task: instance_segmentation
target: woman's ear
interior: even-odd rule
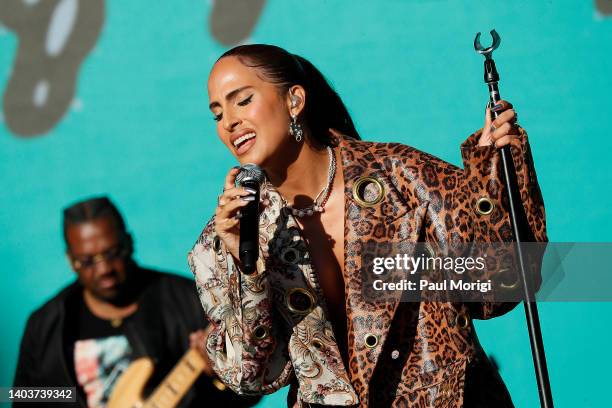
[[[303,111],[305,104],[306,100],[306,96],[304,88],[300,85],[293,85],[289,90],[287,94],[287,101],[289,112],[291,116],[297,116]]]

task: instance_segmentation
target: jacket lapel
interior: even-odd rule
[[[401,294],[391,296],[387,293],[377,302],[373,296],[365,296],[364,290],[371,286],[372,276],[362,260],[373,253],[381,255],[387,251],[387,256],[395,256],[399,244],[411,248],[418,239],[428,206],[427,201],[418,204],[408,203],[398,191],[382,164],[382,157],[379,151],[374,152],[372,143],[342,138],[340,143],[345,191],[345,261],[343,275],[345,286],[350,365],[349,370],[352,383],[359,394],[362,404],[368,404],[368,385],[389,331]],[[403,254],[411,249],[402,249]]]

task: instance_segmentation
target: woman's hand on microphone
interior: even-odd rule
[[[218,236],[223,242],[226,248],[236,260],[239,260],[239,248],[240,236],[239,225],[240,221],[239,210],[244,207],[251,201],[255,200],[257,193],[253,190],[235,186],[235,179],[239,172],[239,168],[234,167],[226,175],[223,193],[218,198],[218,204],[215,213],[215,229]]]
[[[495,120],[491,120],[491,108],[487,107],[485,115],[485,122],[482,134],[479,140],[478,146],[488,146],[494,143],[498,149],[510,143],[511,140],[519,135],[519,131],[517,125],[517,115],[511,103],[501,99],[492,109],[499,114]]]

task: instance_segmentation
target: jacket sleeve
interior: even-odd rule
[[[30,370],[37,366],[37,362],[33,361],[32,354],[32,350],[34,350],[33,342],[35,337],[34,334],[34,325],[33,316],[30,316],[26,325],[23,336],[21,341],[19,355],[13,385],[15,387],[20,387],[35,386],[31,377]]]
[[[257,271],[251,275],[242,274],[232,256],[225,248],[223,243],[214,232],[214,218],[208,224],[188,256],[188,261],[195,278],[199,296],[206,315],[212,326],[207,342],[206,348],[214,370],[221,380],[233,390],[242,395],[256,395],[270,393],[288,384],[293,373],[285,342],[273,318],[271,296],[261,255],[257,264]]]
[[[491,227],[480,231],[476,231],[476,240],[508,242],[512,240],[512,233],[508,217],[509,211],[504,183],[501,156],[497,148],[493,146],[480,147],[477,142],[481,134],[481,130],[468,137],[461,147],[464,166],[463,187],[469,191],[472,207],[476,208],[479,198],[491,198],[495,204],[499,204],[501,208],[500,216],[490,218],[488,222]],[[514,163],[521,200],[526,217],[535,242],[547,242],[544,205],[537,179],[527,135],[523,128],[519,128],[519,136],[511,140],[511,153]],[[475,221],[481,221],[478,217]],[[503,218],[501,224],[499,218]]]
[[[493,146],[478,147],[481,130],[472,135],[462,144],[461,149],[464,167],[460,187],[472,211],[469,211],[473,236],[472,241],[489,243],[510,242],[514,240],[510,219],[510,210],[503,175],[503,166],[499,150]],[[523,128],[519,128],[519,136],[511,140],[510,149],[515,168],[518,187],[527,225],[535,242],[547,242],[544,204],[537,179],[527,135]],[[468,304],[472,318],[486,319],[506,313],[518,303],[491,301]],[[531,245],[528,250],[531,257],[527,259],[527,267],[535,272],[529,275],[535,278],[535,289],[537,290],[541,282],[540,265],[543,254],[542,245]],[[503,281],[510,279],[518,283],[518,272],[515,268]],[[515,283],[513,291],[516,299],[521,291],[520,285]],[[479,207],[484,199],[485,207]],[[501,281],[499,275],[496,282]],[[491,208],[492,212],[486,211]]]
[[[428,242],[448,248],[465,248],[468,243],[500,243],[513,241],[513,237],[503,177],[502,162],[499,150],[494,146],[478,146],[481,129],[468,137],[461,147],[463,169],[428,154],[406,146],[395,155],[385,160],[387,169],[394,175],[399,188],[410,206],[418,206],[428,201],[424,238]],[[520,127],[520,135],[511,141],[511,152],[516,171],[518,186],[527,222],[536,242],[547,242],[544,206],[537,180],[526,132]],[[465,302],[473,318],[486,319],[506,313],[515,306],[517,302],[501,302],[494,296],[480,296],[478,301]],[[513,300],[518,298],[515,293],[504,296]],[[539,268],[535,274],[537,287],[539,286]],[[532,264],[538,264],[541,258],[532,260]],[[491,277],[495,271],[489,269],[488,273]]]

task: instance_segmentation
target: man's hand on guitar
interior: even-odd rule
[[[206,329],[202,329],[191,333],[189,338],[190,342],[190,347],[198,351],[202,356],[205,362],[203,370],[204,374],[209,377],[213,377],[215,376],[214,372],[212,368],[212,364],[206,352],[205,347],[206,342],[209,332],[212,327],[210,324]]]

